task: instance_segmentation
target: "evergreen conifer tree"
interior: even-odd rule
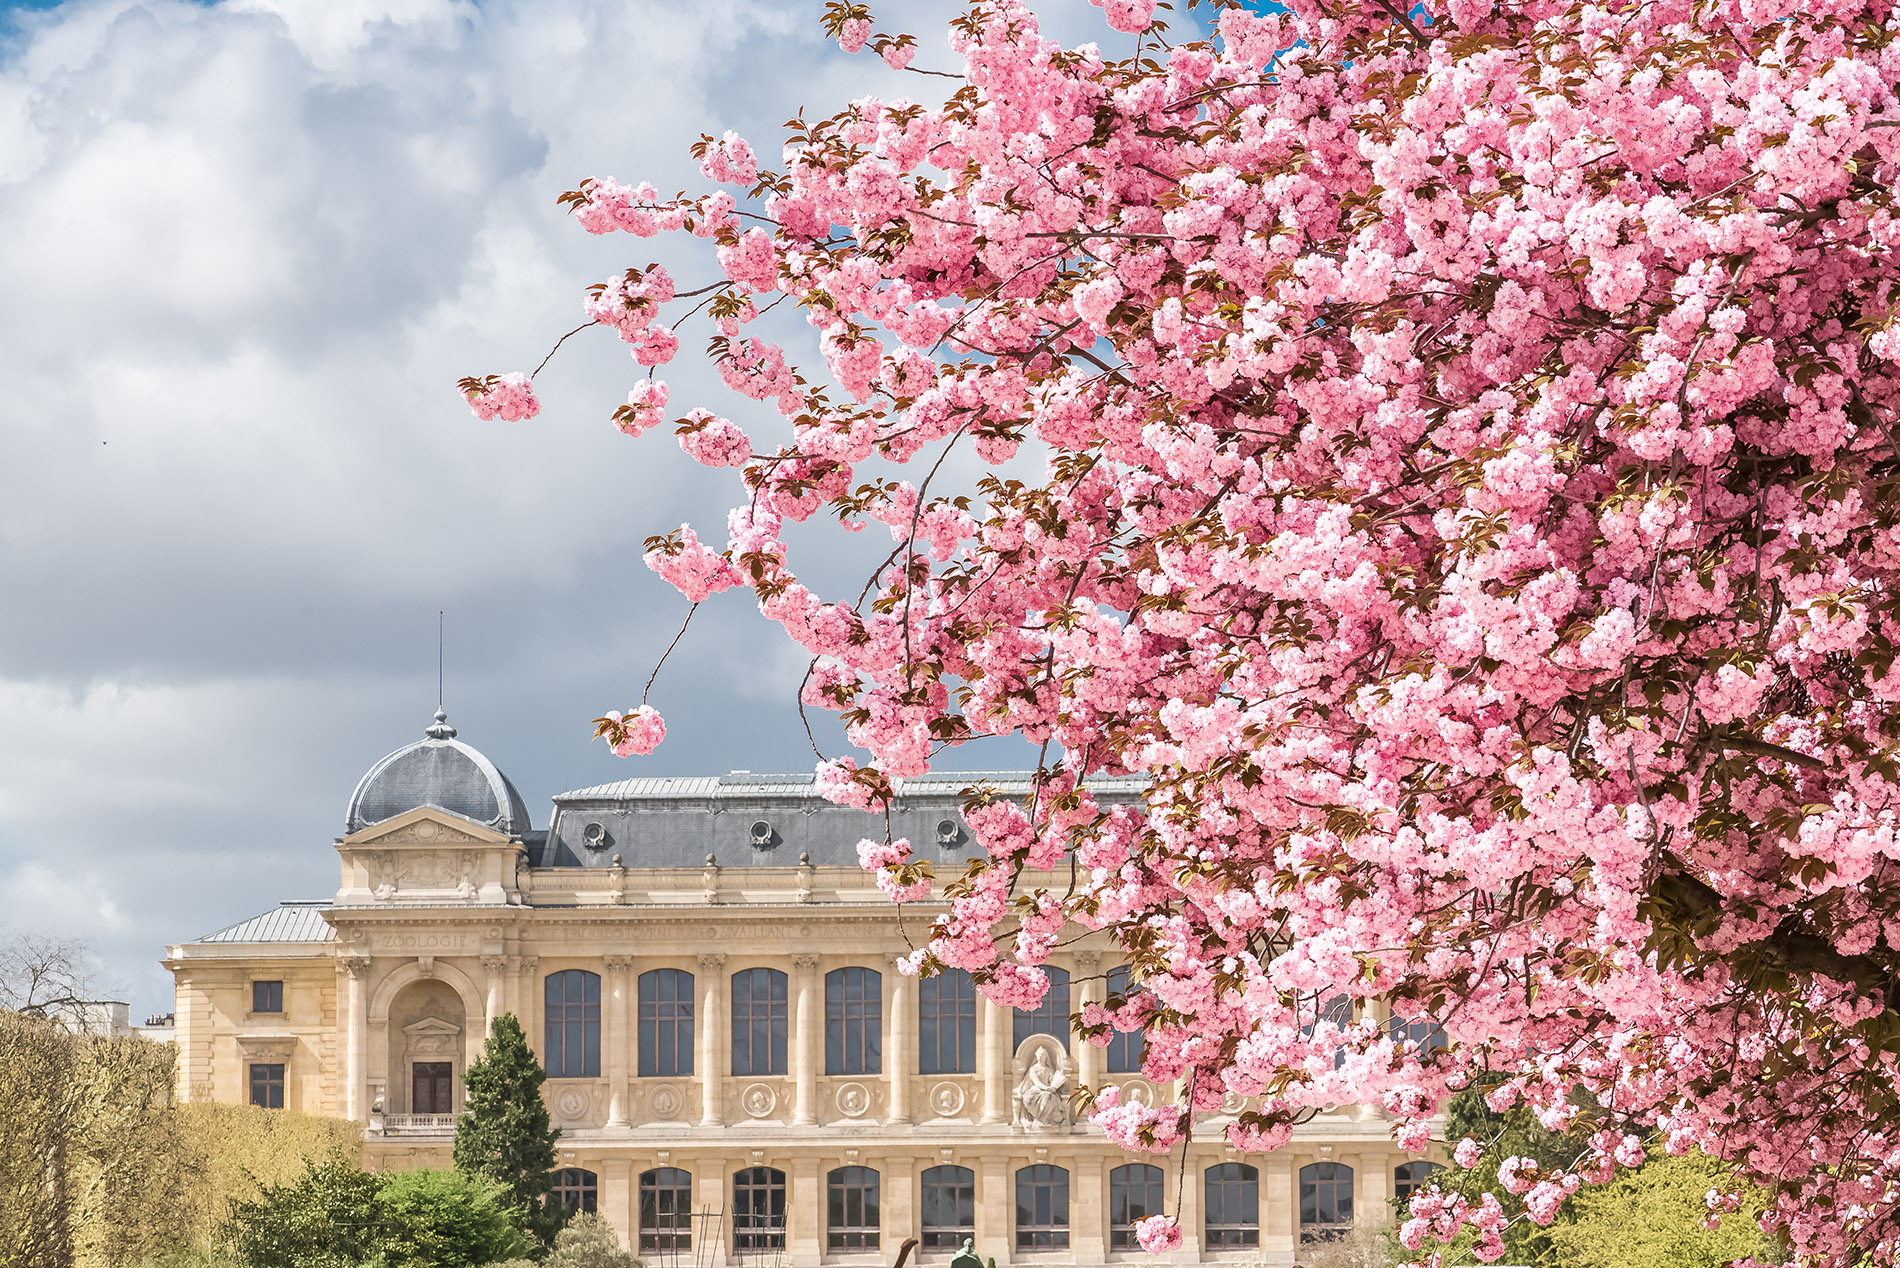
[[[549,1203],[559,1129],[553,1128],[540,1091],[547,1075],[530,1050],[517,1017],[505,1013],[495,1020],[481,1056],[467,1071],[465,1111],[458,1121],[453,1151],[453,1164],[462,1171],[496,1180],[505,1187],[500,1199],[512,1222],[544,1247],[549,1246],[566,1213]]]

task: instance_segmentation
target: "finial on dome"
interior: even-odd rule
[[[446,711],[439,707],[434,716],[434,723],[426,729],[425,734],[434,739],[441,740],[452,738],[458,734],[456,728],[448,725]]]

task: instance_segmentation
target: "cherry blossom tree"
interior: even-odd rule
[[[1075,926],[1108,931],[1131,959],[1134,986],[1083,1013],[1085,1033],[1145,1029],[1147,1076],[1185,1089],[1178,1105],[1093,1103],[1093,1122],[1130,1150],[1171,1150],[1232,1093],[1249,1106],[1223,1130],[1237,1149],[1271,1150],[1327,1104],[1382,1106],[1403,1149],[1421,1149],[1446,1098],[1475,1083],[1590,1143],[1570,1165],[1504,1159],[1499,1180],[1543,1223],[1572,1191],[1640,1161],[1646,1144],[1728,1158],[1775,1195],[1764,1221],[1795,1263],[1895,1262],[1900,1235],[1900,901],[1895,805],[1900,468],[1895,183],[1900,177],[1900,15],[1883,0],[1294,0],[1280,14],[1215,5],[1207,38],[1163,25],[1152,0],[1107,0],[1100,44],[1058,45],[1021,0],[977,0],[948,30],[954,70],[910,67],[918,98],[865,96],[789,131],[775,168],[733,133],[695,145],[708,186],[676,197],[598,177],[563,197],[583,230],[709,238],[720,274],[682,291],[664,266],[634,267],[589,291],[586,318],[623,338],[644,372],[612,419],[629,436],[671,425],[687,455],[737,475],[723,548],[685,528],[653,539],[645,560],[693,603],[741,587],[812,656],[801,706],[835,711],[866,758],[820,760],[818,782],[833,801],[877,810],[948,745],[1013,734],[1041,748],[1034,794],[1017,802],[974,790],[964,813],[987,856],[956,878],[934,878],[904,840],[866,841],[859,854],[893,898],[947,904],[909,969],[967,968],[998,1004],[1030,1006],[1048,987],[1039,965]],[[854,532],[880,522],[896,544],[862,596],[814,594],[780,528],[823,515]],[[1475,1229],[1478,1260],[1500,1255],[1501,1205],[1425,1190],[1401,1233],[1421,1255]],[[673,401],[661,378],[688,321],[708,322],[709,355],[739,403]],[[836,0],[824,19],[843,48],[907,68],[919,45]],[[482,417],[532,417],[527,376],[463,381]],[[810,321],[823,368],[747,328],[778,304]],[[664,726],[646,705],[599,721],[617,753],[649,752]],[[1098,805],[1089,776],[1145,775],[1141,805]],[[971,496],[950,496],[944,463],[964,450],[991,470]],[[1374,1002],[1447,1035],[1445,1047],[1367,1016]],[[1180,1239],[1165,1217],[1140,1230],[1152,1250]],[[1023,451],[1039,480],[997,471]]]

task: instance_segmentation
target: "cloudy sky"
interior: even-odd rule
[[[630,265],[665,259],[685,288],[713,278],[708,259],[684,245],[588,236],[563,218],[554,199],[589,174],[680,189],[700,179],[685,149],[700,133],[735,128],[775,154],[778,125],[799,108],[825,115],[862,93],[926,95],[944,82],[899,75],[821,42],[818,0],[270,0],[0,3],[0,465],[0,926],[88,937],[105,987],[143,1014],[170,1008],[162,949],[288,899],[334,892],[336,837],[353,783],[378,756],[420,735],[436,703],[436,612],[447,610],[446,702],[453,722],[512,776],[543,825],[551,794],[630,773],[590,738],[590,718],[634,700],[686,604],[639,563],[640,541],[688,519],[719,525],[732,479],[698,469],[662,433],[628,441],[606,421],[637,369],[609,334],[573,339],[538,380],[545,413],[531,424],[477,423],[452,389],[461,374],[531,368],[578,316],[582,287]],[[741,596],[709,602],[653,692],[671,731],[646,773],[810,768],[793,701],[803,661]],[[769,421],[685,357],[669,371],[675,405],[705,403],[763,430]],[[946,65],[940,5],[891,0],[877,14],[924,41],[917,66]],[[1120,41],[1081,0],[1046,0],[1048,29],[1070,40]],[[1021,760],[994,740],[946,762],[970,770]],[[835,560],[838,587],[864,564]]]

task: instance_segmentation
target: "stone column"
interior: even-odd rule
[[[887,986],[886,993],[884,1063],[889,1085],[889,1122],[894,1125],[909,1124],[912,1118],[910,1102],[911,1078],[917,1064],[916,1048],[917,1016],[913,1000],[912,979],[899,972],[897,967],[903,957],[888,956],[884,975]]]
[[[1275,1152],[1260,1161],[1263,1187],[1261,1214],[1262,1229],[1261,1250],[1265,1253],[1279,1252],[1290,1263],[1298,1244],[1298,1209],[1294,1160],[1284,1152]]]
[[[617,1128],[628,1126],[629,1084],[632,1070],[629,1016],[632,1007],[630,986],[633,957],[622,954],[611,954],[604,957],[606,976],[604,1005],[607,1010],[607,1037],[609,1045],[606,1064],[610,1098],[607,1126]]]
[[[495,1021],[506,1011],[504,1003],[504,972],[507,962],[506,957],[499,954],[483,955],[480,961],[485,973],[485,996],[484,1041],[492,1032]]]
[[[1105,998],[1104,982],[1099,978],[1101,955],[1096,950],[1076,951],[1074,958],[1076,984],[1079,988],[1079,997],[1074,1001],[1079,1011],[1091,1003],[1101,1003]],[[1082,1085],[1099,1090],[1102,1085],[1106,1066],[1106,1050],[1076,1035],[1074,1043],[1078,1082]]]
[[[980,1022],[978,1068],[981,1079],[983,1104],[980,1122],[986,1124],[1007,1123],[1011,1114],[1009,1078],[1010,1051],[1013,1032],[1013,1011],[985,999],[980,1002]]]
[[[788,1175],[787,1212],[787,1245],[790,1262],[798,1268],[816,1268],[822,1259],[825,1234],[826,1203],[820,1160],[815,1156],[808,1155],[794,1159]]]
[[[1107,1163],[1083,1156],[1075,1160],[1071,1170],[1071,1196],[1074,1209],[1071,1216],[1071,1244],[1077,1264],[1105,1264],[1107,1251]]]
[[[693,1209],[691,1258],[696,1265],[723,1265],[730,1262],[733,1245],[733,1204],[730,1189],[730,1174],[740,1165],[720,1156],[700,1156],[694,1169],[695,1200]],[[702,1247],[702,1239],[715,1244]],[[681,1260],[687,1256],[676,1252]]]
[[[1014,1209],[1015,1197],[1007,1157],[998,1153],[982,1157],[973,1169],[977,1171],[976,1236],[975,1252],[987,1260],[993,1258],[1000,1267],[1011,1259],[1011,1213]]]
[[[610,1159],[597,1164],[599,1213],[614,1230],[623,1247],[631,1248],[634,1240],[632,1178],[632,1162],[624,1159]]]
[[[727,1055],[721,1051],[720,1038],[727,1020],[725,1006],[725,954],[709,953],[698,956],[696,1038],[695,1060],[702,1093],[701,1127],[719,1127],[722,1123],[724,1078],[729,1067]]]
[[[917,1207],[917,1174],[919,1169],[914,1159],[907,1155],[885,1155],[881,1160],[880,1179],[882,1205],[881,1216],[881,1249],[886,1258],[894,1259],[897,1249],[905,1239],[919,1235],[920,1218]]]
[[[521,1007],[518,1018],[531,1051],[540,1059],[544,1059],[545,1038],[543,1024],[545,986],[539,972],[538,956],[523,956],[520,960],[521,973],[520,988]]]
[[[823,1025],[818,999],[817,982],[818,955],[805,953],[794,956],[796,1010],[791,1038],[793,1054],[791,1064],[795,1079],[795,1104],[792,1122],[796,1126],[816,1123],[816,1082]],[[813,1200],[822,1203],[822,1194]]]
[[[347,1013],[344,1110],[346,1119],[359,1123],[367,1121],[368,1107],[365,1102],[367,1070],[368,1018],[367,981],[371,963],[369,956],[349,955],[341,958],[340,967],[346,975]]]
[[[1178,1184],[1182,1187],[1178,1197],[1179,1223],[1183,1238],[1181,1247],[1174,1257],[1177,1262],[1199,1262],[1203,1256],[1204,1235],[1203,1218],[1205,1170],[1211,1159],[1189,1146],[1184,1167],[1180,1169]]]

